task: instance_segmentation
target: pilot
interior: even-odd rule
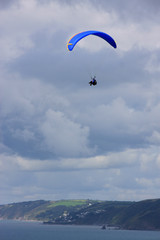
[[[97,85],[96,77],[94,76],[93,78],[91,77],[92,80],[89,82],[90,86],[95,85],[93,86]]]

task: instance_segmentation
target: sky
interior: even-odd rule
[[[160,20],[159,16],[160,6],[160,0],[107,0],[0,0],[0,7],[0,166],[0,204],[42,199],[47,200],[74,199],[96,199],[100,200],[137,201],[145,199],[160,197],[160,74]],[[102,39],[94,36],[89,36],[78,43],[72,52],[68,51],[66,45],[71,36],[79,32],[88,30],[96,30],[105,32],[113,37],[117,44],[116,50]],[[98,85],[90,87],[88,83],[95,74]]]

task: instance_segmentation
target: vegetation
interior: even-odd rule
[[[86,204],[87,201],[85,200],[60,200],[62,201],[57,201],[51,202],[51,203],[48,207],[50,208],[58,206],[62,206],[71,207],[72,206],[73,207],[78,205],[82,205]]]
[[[146,200],[138,202],[112,201],[104,201],[82,200],[72,200],[50,201],[44,201],[42,200],[8,204],[0,206],[0,219],[36,220],[42,221],[47,224],[65,224],[98,225],[106,225],[114,227],[118,227],[122,229],[127,229],[160,230],[160,199],[155,199],[151,200]]]

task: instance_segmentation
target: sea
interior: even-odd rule
[[[144,231],[120,230],[108,229],[102,230],[100,226],[88,226],[54,225],[45,225],[40,222],[26,222],[22,221],[4,220],[0,220],[0,240],[160,240],[160,231]]]

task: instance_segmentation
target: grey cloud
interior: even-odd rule
[[[137,22],[142,21],[149,21],[155,19],[158,21],[159,21],[158,17],[158,13],[160,8],[160,4],[158,0],[143,0],[140,2],[137,0],[130,2],[126,0],[118,1],[120,0],[112,1],[107,1],[103,0],[97,1],[99,0],[93,0],[92,2],[94,3],[97,8],[97,6],[100,8],[105,8],[107,12],[108,11],[116,11],[116,13],[120,16],[122,21],[131,21],[133,20]]]
[[[5,8],[10,7],[13,6],[16,2],[17,4],[19,0],[1,0],[0,3],[0,9],[7,9]]]

